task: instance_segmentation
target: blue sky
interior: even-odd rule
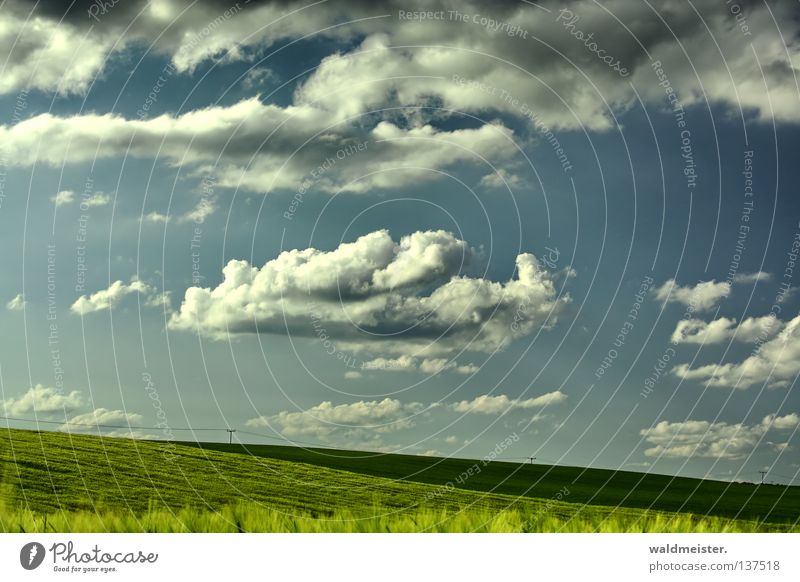
[[[4,417],[48,421],[43,427],[104,434],[225,440],[230,426],[247,442],[291,442],[441,456],[484,457],[512,433],[520,437],[505,454],[510,460],[534,455],[543,461],[751,481],[766,467],[776,482],[791,482],[797,473],[800,339],[793,244],[798,234],[798,29],[789,4],[742,6],[739,20],[726,3],[664,4],[608,2],[466,4],[428,8],[404,2],[384,5],[196,2],[190,5],[163,1],[109,6],[77,2],[65,16],[61,4],[11,2],[0,13],[7,30],[0,45],[8,57],[0,86],[2,193],[0,210],[2,337],[0,372]],[[626,65],[624,77],[604,57]]]

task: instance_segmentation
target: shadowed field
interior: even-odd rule
[[[337,452],[336,462],[319,463],[319,453],[281,447],[255,448],[179,445],[165,449],[163,443],[19,430],[0,431],[0,531],[527,531],[783,531],[794,528],[798,506],[796,488],[785,489],[781,498],[755,491],[759,505],[752,501],[750,508],[771,507],[767,520],[750,513],[746,519],[731,520],[731,516],[700,517],[689,513],[671,514],[655,501],[650,512],[629,504],[583,504],[589,482],[584,476],[572,483],[567,473],[534,476],[523,471],[543,471],[543,467],[453,460],[437,463],[437,459],[389,455],[365,459],[362,453]],[[455,487],[451,484],[471,466],[479,469]],[[416,462],[427,463],[427,473],[406,470]],[[608,475],[598,471],[595,486],[600,493]],[[513,491],[528,478],[525,495]],[[314,456],[305,459],[289,457],[302,454]],[[635,490],[640,504],[642,491]]]
[[[778,522],[797,522],[800,518],[800,487],[738,483],[622,471],[536,464],[500,462],[483,463],[478,461],[480,472],[461,483],[456,483],[457,477],[475,464],[476,460],[435,458],[423,456],[367,453],[362,452],[264,445],[236,445],[204,443],[195,445],[208,450],[238,452],[261,457],[299,462],[386,478],[439,485],[450,482],[465,490],[497,493],[535,498],[553,498],[564,485],[569,489],[568,501],[574,503],[692,513],[742,519]]]

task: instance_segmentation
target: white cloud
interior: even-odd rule
[[[761,317],[747,317],[738,326],[735,318],[721,318],[708,322],[697,319],[681,320],[677,325],[671,339],[673,343],[702,344],[715,344],[730,340],[745,342],[764,341],[773,337],[782,329],[784,323],[772,316],[765,316]]]
[[[425,373],[432,374],[448,371],[452,371],[455,373],[466,375],[477,373],[481,368],[473,364],[459,364],[454,361],[450,361],[444,358],[425,358],[420,364],[420,370]]]
[[[146,222],[158,224],[165,224],[170,218],[166,215],[155,211],[151,211],[153,212],[148,213],[143,216],[143,220]]]
[[[81,208],[99,207],[108,205],[112,199],[110,195],[100,192],[90,194],[81,196],[80,201]],[[51,197],[56,207],[58,207],[74,203],[77,200],[75,192],[71,190],[64,190]]]
[[[74,302],[70,309],[75,313],[82,315],[94,312],[112,309],[118,304],[127,296],[134,293],[140,293],[146,296],[153,294],[156,289],[135,278],[128,285],[120,280],[115,281],[106,289],[98,291],[88,296],[81,296]]]
[[[20,416],[30,414],[48,414],[56,412],[71,412],[83,406],[83,399],[79,390],[68,393],[39,384],[31,388],[24,394],[16,398],[10,398],[0,402],[5,416]]]
[[[672,303],[679,303],[691,308],[696,311],[704,311],[712,309],[722,299],[727,297],[730,293],[730,286],[727,282],[703,281],[694,286],[679,286],[674,279],[670,279],[661,286],[654,289],[655,299]]]
[[[515,155],[513,131],[497,123],[486,124],[478,128],[439,130],[428,124],[404,128],[388,121],[380,121],[368,129],[351,124],[332,125],[328,111],[309,105],[283,107],[263,103],[254,96],[229,106],[212,106],[175,116],[165,114],[149,120],[127,119],[115,114],[88,114],[60,117],[44,113],[10,126],[0,126],[0,140],[16,154],[9,162],[20,166],[42,163],[56,166],[126,155],[149,158],[157,155],[173,163],[193,166],[195,174],[215,174],[220,186],[265,191],[281,188],[299,189],[305,179],[315,191],[328,192],[347,191],[364,193],[383,188],[397,188],[442,177],[437,171],[461,162],[480,161],[484,158],[500,162]],[[210,199],[185,216],[184,221],[206,216],[216,207]],[[308,176],[323,164],[328,168],[312,180]],[[370,167],[371,171],[365,175],[363,167]],[[265,134],[273,137],[265,142]]]
[[[217,206],[215,198],[211,196],[205,196],[200,199],[192,210],[180,216],[178,222],[184,223],[189,222],[197,224],[201,224],[205,222],[207,218],[215,213],[217,209]],[[163,217],[165,223],[167,217]]]
[[[22,293],[20,293],[6,303],[6,308],[11,311],[23,311],[26,305],[26,302]]]
[[[5,416],[18,417],[46,417],[55,418],[59,416],[72,415],[65,423],[59,426],[59,430],[71,432],[94,432],[101,430],[104,435],[134,438],[154,438],[154,435],[149,435],[139,430],[132,430],[125,428],[116,428],[98,427],[98,425],[111,425],[111,427],[123,427],[129,424],[136,425],[144,422],[141,414],[103,408],[98,408],[90,412],[79,413],[78,411],[85,406],[86,402],[81,391],[75,390],[68,393],[58,389],[38,384],[20,396],[0,401],[0,413]]]
[[[483,176],[478,185],[488,188],[496,189],[503,188],[509,188],[513,190],[517,189],[523,186],[523,181],[521,177],[506,170],[501,168],[494,172]]]
[[[171,311],[171,291],[158,292],[152,287],[148,287],[148,289],[145,301],[145,305],[149,307],[163,308]]]
[[[511,399],[505,395],[481,395],[470,401],[465,400],[451,406],[456,412],[465,413],[487,414],[492,415],[499,414],[517,409],[525,409],[538,408],[563,403],[568,398],[565,394],[559,391],[554,391],[540,396],[523,400],[517,399]]]
[[[427,357],[463,350],[488,351],[505,348],[512,340],[554,323],[569,297],[558,298],[553,274],[542,268],[532,253],[517,256],[517,277],[503,283],[461,275],[463,265],[471,260],[475,252],[463,241],[444,231],[414,232],[395,243],[387,231],[376,231],[328,252],[312,248],[286,251],[259,269],[244,261],[231,260],[223,270],[223,281],[215,288],[190,287],[169,324],[172,329],[195,330],[215,339],[228,339],[232,333],[271,333],[329,337],[345,349],[369,349],[398,354],[414,353]]]
[[[85,92],[96,73],[101,69],[104,59],[113,44],[112,38],[96,36],[88,38],[84,30],[68,21],[48,17],[40,12],[30,15],[32,6],[19,2],[12,1],[3,5],[3,10],[0,16],[0,51],[4,56],[5,65],[0,80],[0,93],[6,94],[26,89],[38,89],[60,93]]]
[[[0,50],[7,58],[0,84],[0,93],[10,93],[25,88],[62,93],[84,93],[113,60],[113,54],[123,52],[134,44],[152,44],[152,53],[168,55],[177,71],[190,72],[203,61],[225,56],[228,61],[247,59],[247,48],[269,45],[280,39],[298,37],[329,26],[332,10],[304,10],[294,16],[284,13],[284,6],[267,3],[244,8],[236,4],[222,5],[212,2],[196,2],[189,11],[179,0],[126,0],[101,13],[102,3],[76,5],[71,11],[62,3],[40,3],[36,6],[17,0],[8,0],[0,16]]]
[[[450,371],[460,374],[472,374],[478,372],[480,368],[472,364],[460,365],[455,361],[444,358],[424,358],[421,360],[408,355],[402,355],[396,358],[388,358],[380,357],[364,362],[361,366],[363,370],[372,370],[402,372],[420,372],[431,375],[443,372]]]
[[[55,203],[56,208],[74,202],[75,198],[75,193],[70,190],[65,190],[59,192],[50,199]]]
[[[765,384],[771,388],[785,387],[795,379],[800,372],[800,316],[797,316],[785,325],[778,335],[760,345],[749,357],[738,363],[713,364],[692,368],[685,364],[678,365],[673,370],[673,374],[688,380],[704,381],[708,386],[745,389],[758,384]]]
[[[5,45],[9,58],[0,92],[11,92],[29,84],[49,91],[84,92],[104,68],[109,51],[124,51],[139,43],[153,43],[153,54],[169,57],[177,73],[191,73],[206,60],[217,59],[221,64],[248,59],[275,42],[311,34],[331,38],[353,47],[327,56],[295,89],[290,105],[263,104],[257,96],[238,103],[146,119],[89,113],[70,116],[43,114],[0,128],[0,142],[15,152],[11,164],[47,163],[56,166],[127,154],[191,166],[195,175],[214,169],[222,185],[263,192],[281,188],[297,190],[309,172],[346,145],[368,144],[357,164],[343,159],[313,185],[314,190],[331,193],[340,189],[366,193],[385,188],[399,188],[441,176],[437,171],[486,158],[501,166],[516,154],[515,134],[495,120],[479,128],[440,130],[432,123],[460,111],[490,120],[511,115],[531,126],[532,139],[557,140],[552,130],[608,130],[614,126],[613,113],[625,112],[635,99],[631,83],[646,102],[667,107],[664,91],[641,47],[656,53],[684,105],[719,102],[765,121],[799,121],[800,111],[796,106],[797,42],[789,30],[787,46],[777,41],[772,16],[798,29],[788,5],[750,7],[751,42],[744,43],[724,2],[696,6],[705,20],[687,11],[666,9],[659,13],[667,24],[656,26],[651,6],[614,0],[602,6],[587,1],[568,4],[583,29],[613,45],[615,54],[632,73],[624,81],[556,21],[558,13],[502,3],[490,6],[467,2],[461,11],[493,17],[543,41],[531,42],[468,22],[410,22],[379,16],[433,6],[417,0],[388,3],[385,8],[358,3],[305,5],[299,2],[252,4],[226,12],[214,2],[197,2],[188,10],[176,0],[145,4],[143,0],[130,0],[103,15],[101,27],[88,17],[63,19],[59,11],[43,5],[25,26],[26,8],[13,0],[0,17],[0,49]],[[501,183],[496,173],[481,181],[490,188]],[[517,186],[522,179],[501,169]]]
[[[59,427],[59,430],[72,433],[90,433],[95,432],[104,434],[104,436],[134,438],[153,438],[153,435],[148,435],[135,427],[143,422],[143,416],[137,413],[132,413],[121,410],[112,410],[104,408],[98,408],[93,411],[77,415],[73,417]],[[132,424],[134,428],[126,428]]]
[[[344,377],[346,379],[351,380],[360,379],[362,376],[361,372],[355,371],[350,370],[345,372]]]
[[[451,109],[476,113],[495,110],[520,114],[520,104],[527,104],[552,127],[603,129],[613,125],[612,111],[624,111],[634,98],[629,81],[645,100],[666,106],[664,93],[646,55],[656,55],[685,105],[709,101],[742,108],[763,120],[796,121],[797,29],[791,2],[747,6],[748,37],[743,36],[725,2],[696,2],[692,10],[612,0],[600,6],[587,0],[557,6],[575,13],[578,29],[592,33],[599,46],[621,62],[631,74],[623,79],[558,22],[559,11],[534,9],[524,4],[463,2],[457,8],[464,14],[474,14],[519,27],[527,38],[513,37],[469,21],[401,21],[397,11],[450,9],[452,4],[406,0],[381,3],[252,3],[241,7],[200,1],[189,8],[177,0],[125,0],[103,14],[99,24],[78,9],[65,18],[61,5],[40,3],[28,22],[29,4],[10,0],[0,16],[0,49],[9,56],[0,92],[9,93],[26,86],[64,92],[83,92],[114,58],[107,58],[138,44],[152,45],[152,53],[168,57],[178,73],[191,73],[202,63],[212,59],[224,63],[249,59],[276,42],[310,35],[349,43],[364,38],[362,45],[326,58],[298,93],[298,100],[322,100],[339,118],[387,105],[415,105],[427,98]],[[510,97],[448,81],[453,72],[507,91]],[[785,28],[781,38],[774,19]]]
[[[641,430],[640,433],[652,447],[645,450],[645,455],[652,457],[661,456],[683,458],[694,457],[728,459],[740,459],[753,452],[766,433],[775,430],[788,430],[797,427],[800,420],[796,412],[782,417],[771,415],[764,418],[761,423],[754,425],[746,425],[741,423],[731,424],[724,422],[692,421],[674,422],[660,421],[654,428]]]
[[[428,418],[433,410],[451,410],[467,413],[499,414],[507,410],[539,408],[552,404],[558,404],[566,400],[566,395],[557,391],[526,400],[510,400],[506,396],[494,397],[479,397],[471,402],[463,402],[443,407],[439,402],[427,405],[417,402],[404,403],[392,398],[335,405],[328,401],[323,402],[306,410],[292,411],[282,411],[276,414],[262,416],[248,420],[245,425],[253,429],[270,429],[290,438],[312,438],[325,439],[326,443],[342,443],[345,438],[351,443],[385,449],[381,439],[382,435],[413,428],[419,419]],[[459,441],[454,435],[443,439],[446,444],[454,444]]]
[[[419,370],[419,365],[416,358],[407,355],[403,355],[397,358],[386,358],[380,357],[362,363],[362,369],[367,370],[393,371],[404,372],[414,372]]]
[[[579,20],[578,29],[592,33],[604,50],[611,49],[632,74],[623,80],[556,21],[558,11],[530,10],[529,5],[495,5],[491,15],[500,22],[516,25],[542,43],[533,43],[501,34],[488,34],[480,26],[458,22],[409,22],[406,27],[394,20],[370,36],[355,51],[329,56],[298,92],[301,102],[318,100],[347,116],[385,104],[388,95],[401,104],[415,103],[432,96],[442,100],[445,108],[473,112],[496,110],[518,115],[531,111],[552,128],[608,129],[614,122],[608,109],[624,110],[634,98],[629,80],[645,100],[666,105],[664,92],[641,47],[657,55],[684,104],[715,102],[756,111],[761,119],[797,120],[799,114],[791,108],[796,95],[793,80],[798,45],[792,41],[787,59],[785,44],[775,41],[773,13],[762,7],[752,7],[748,19],[753,28],[752,45],[758,50],[762,69],[748,52],[726,6],[712,3],[695,6],[706,20],[689,11],[657,10],[667,24],[654,26],[654,10],[650,6],[616,0],[600,6],[587,1],[570,3],[568,7]],[[486,4],[460,7],[462,13],[487,15]],[[454,72],[469,82],[455,83],[450,80]],[[769,70],[765,87],[758,70]],[[410,9],[407,3],[394,8]],[[772,110],[764,102],[778,105]],[[692,61],[689,68],[686,50]]]
[[[380,401],[360,401],[350,404],[334,405],[327,401],[306,410],[298,412],[283,411],[275,415],[258,417],[247,421],[247,426],[253,428],[270,427],[289,437],[299,437],[303,436],[324,437],[337,433],[348,435],[361,434],[365,432],[387,433],[410,428],[415,425],[414,417],[426,409],[421,403],[403,403],[395,399],[387,398]]]
[[[253,68],[248,70],[242,83],[243,87],[248,90],[252,90],[260,87],[264,85],[269,81],[277,81],[278,77],[273,70],[266,68]]]
[[[94,207],[99,207],[108,205],[112,200],[111,196],[107,194],[101,192],[97,192],[88,196],[84,196],[81,200],[81,206]]]
[[[732,280],[736,283],[745,284],[752,284],[761,281],[768,281],[772,279],[772,275],[770,273],[759,271],[760,272],[746,273],[737,273]]]
[[[762,421],[762,425],[766,427],[771,427],[779,430],[788,429],[792,429],[796,427],[800,424],[800,416],[796,413],[792,413],[779,418],[777,415],[773,414],[766,416]]]

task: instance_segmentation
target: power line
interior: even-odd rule
[[[225,431],[229,432],[229,444],[232,444],[232,437],[235,432],[256,437],[288,443],[295,445],[304,445],[317,448],[327,449],[334,448],[327,444],[289,439],[246,430],[217,427],[210,428],[204,427],[200,428],[188,427],[167,427],[169,431],[187,431],[194,432]],[[136,430],[149,430],[164,431],[165,427],[153,427],[87,423],[65,422],[57,421],[0,416],[0,420],[40,424],[59,425],[66,427],[75,426],[109,429]],[[557,462],[532,456],[526,457],[497,457],[493,460],[517,460],[532,463],[536,460],[552,463]],[[772,474],[776,477],[794,481],[800,479],[798,476],[791,477],[783,475]],[[763,484],[767,471],[758,471],[761,475],[761,484]],[[248,446],[243,442],[241,446]]]
[[[94,428],[132,430],[151,430],[160,431],[169,430],[170,432],[177,431],[203,432],[212,431],[227,431],[231,433],[237,432],[266,439],[295,444],[303,444],[316,447],[325,448],[330,448],[330,446],[325,444],[291,440],[283,437],[274,436],[248,431],[219,427],[210,428],[178,427],[118,425],[95,423],[81,423],[66,421],[57,421],[0,416],[0,420],[40,424],[59,425],[68,428],[72,426],[80,426]],[[232,444],[232,437],[229,442]]]
[[[35,419],[28,419],[0,416],[0,420],[41,424],[54,424],[66,426],[82,426],[102,428],[141,430],[164,430],[165,427],[146,427],[126,425],[114,425],[94,423],[80,423],[68,421],[54,421]],[[175,428],[169,427],[170,431],[218,431],[224,429],[218,428],[204,428],[182,427]]]
[[[800,476],[796,475],[792,477],[784,475],[780,475],[773,473],[772,472],[772,476],[793,481],[800,479]]]
[[[288,442],[294,444],[298,444],[310,446],[318,448],[336,448],[331,446],[328,444],[318,443],[305,441],[293,440],[280,437],[271,436],[260,433],[243,430],[237,430],[237,432],[247,435],[255,436],[267,439],[278,440],[284,442]],[[369,450],[364,452],[370,452]]]

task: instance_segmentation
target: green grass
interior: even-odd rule
[[[205,533],[211,532],[330,533],[405,533],[428,532],[460,533],[641,532],[747,533],[774,530],[754,522],[680,514],[618,510],[610,512],[601,507],[576,514],[553,512],[531,512],[524,509],[508,509],[497,512],[479,509],[459,511],[428,509],[407,510],[389,514],[380,508],[374,508],[370,511],[335,510],[324,516],[315,516],[308,513],[286,513],[251,503],[228,504],[217,511],[188,507],[177,510],[149,510],[141,514],[107,510],[98,512],[74,511],[44,514],[23,510],[8,510],[0,505],[0,531],[34,533],[61,532],[114,532]]]
[[[551,465],[492,462],[485,466],[479,463],[482,471],[457,486],[467,490],[537,498],[551,498],[565,485],[569,490],[568,502],[573,503],[691,513],[750,520],[782,522],[797,522],[800,518],[800,487],[736,483],[633,472]],[[398,480],[440,485],[455,481],[458,476],[474,464],[475,460],[436,458],[410,455],[380,454],[351,451],[264,445],[234,445],[210,443],[192,444],[209,450],[244,453],[260,457],[312,464],[317,466]]]
[[[214,450],[211,446],[174,446],[165,457],[163,443],[4,429],[0,433],[0,531],[202,531],[692,531],[783,531],[796,528],[794,519],[764,519],[733,520],[726,516],[708,517],[623,507],[583,504],[567,480],[548,480],[547,487],[566,488],[571,492],[560,501],[553,495],[532,495],[545,489],[542,482],[525,496],[456,488],[367,474],[359,463],[351,471],[299,461],[242,452]],[[380,456],[392,471],[400,471],[408,457]],[[493,472],[492,463],[465,482],[467,486]],[[346,459],[354,454],[341,454]]]

